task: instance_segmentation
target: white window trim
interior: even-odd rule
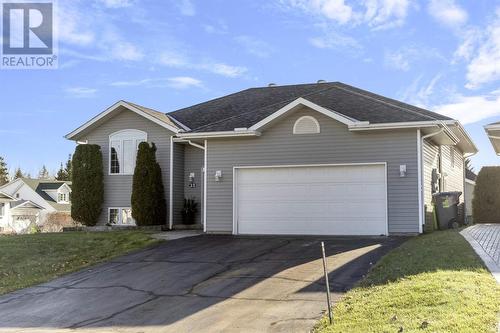
[[[293,128],[293,134],[298,135],[317,134],[319,134],[321,130],[320,129],[320,125],[316,118],[312,117],[314,116],[305,115],[298,118],[295,122]],[[305,120],[306,119],[312,120],[315,124],[317,129],[318,130],[314,132],[302,133],[297,133],[297,126],[301,121]]]
[[[57,202],[60,203],[69,203],[69,193],[65,193],[57,192]],[[60,196],[64,196],[64,200],[60,200]]]
[[[113,209],[117,209],[118,211],[118,215],[119,221],[117,224],[113,224],[111,225],[118,226],[133,226],[137,225],[136,223],[130,224],[132,223],[127,224],[123,224],[122,221],[122,210],[126,209],[130,209],[131,211],[131,207],[108,207],[108,210],[107,223],[110,223],[110,211]],[[134,221],[135,223],[135,220]]]
[[[113,141],[120,141],[120,150],[119,155],[120,153],[121,161],[122,165],[120,167],[120,171],[124,170],[123,169],[124,158],[123,157],[124,153],[123,146],[123,142],[127,140],[134,140],[137,150],[138,148],[138,141],[143,139],[136,138],[140,135],[128,137],[130,138],[124,138],[112,139],[112,137],[128,131],[133,132],[139,133],[145,137],[145,141],[147,142],[147,133],[141,130],[133,129],[125,129],[110,134],[108,140],[108,175],[113,176],[127,176],[133,175],[133,172],[129,173],[120,172],[118,173],[111,173],[111,148],[112,150],[111,143]],[[134,164],[135,166],[135,161]]]

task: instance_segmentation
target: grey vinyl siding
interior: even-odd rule
[[[439,183],[439,191],[445,192],[452,191],[459,191],[463,193],[460,199],[460,204],[464,203],[464,158],[462,153],[456,146],[450,146],[438,145],[429,141],[424,141],[423,146],[423,159],[424,203],[426,210],[426,219],[427,223],[432,217],[432,170],[436,168],[442,177]],[[453,151],[454,159],[454,166],[452,166],[451,157],[451,151]]]
[[[109,175],[109,135],[117,131],[127,129],[138,129],[146,132],[148,142],[154,142],[157,147],[156,157],[162,169],[162,176],[165,189],[166,198],[168,206],[169,181],[169,166],[170,144],[170,137],[173,133],[166,129],[142,117],[131,111],[125,110],[112,117],[104,123],[87,134],[78,140],[88,140],[88,144],[98,144],[101,148],[103,159],[104,181],[104,200],[103,207],[98,224],[102,225],[107,223],[108,211],[109,207],[131,207],[132,175]]]
[[[173,224],[177,224],[182,223],[182,218],[181,211],[183,206],[184,194],[184,145],[179,143],[174,143],[173,150],[173,203],[172,207],[173,211]]]
[[[439,146],[432,142],[425,139],[422,146],[423,154],[422,152],[423,160],[423,202],[425,211],[424,216],[427,224],[431,223],[432,219],[432,214],[433,210],[432,205],[432,170],[436,169],[438,173],[440,169],[439,164],[440,159],[439,154]]]
[[[458,191],[462,192],[462,196],[460,198],[460,202],[463,203],[464,201],[464,166],[464,159],[462,153],[456,147],[450,146],[441,146],[442,166],[442,172],[444,176],[444,186],[443,191]],[[451,156],[452,152],[454,156],[454,167],[451,161],[452,160]]]
[[[408,130],[374,131],[368,132],[349,132],[345,125],[319,113],[305,108],[274,122],[276,123],[263,131],[261,137],[251,138],[209,139],[207,153],[207,232],[222,233],[232,233],[233,215],[233,166],[240,166],[356,163],[387,162],[388,170],[388,216],[390,233],[419,233],[418,212],[418,177],[417,154],[417,133],[416,129]],[[305,115],[311,115],[319,121],[322,130],[319,134],[301,135],[292,135],[293,124],[298,118]],[[407,164],[407,177],[400,177],[399,169],[400,164]],[[216,182],[213,176],[217,170],[221,170],[223,174],[222,181]]]
[[[202,173],[202,169],[204,165],[204,151],[196,147],[190,145],[186,145],[184,152],[184,196],[187,198],[194,198],[198,204],[198,214],[196,218],[196,223],[202,223],[202,188],[203,182]],[[195,174],[194,182],[197,186],[193,188],[189,187],[189,176],[190,172]]]

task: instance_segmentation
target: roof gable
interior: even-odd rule
[[[72,140],[77,140],[84,132],[89,130],[98,126],[110,118],[117,113],[125,109],[133,112],[165,128],[175,133],[180,132],[180,127],[167,115],[158,111],[125,101],[119,101],[79,127],[65,136],[65,138]]]

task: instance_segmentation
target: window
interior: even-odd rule
[[[138,130],[123,130],[111,134],[109,138],[109,173],[113,174],[132,175],[134,171],[136,160],[137,150],[140,143],[147,141],[147,135],[145,132]]]
[[[116,225],[135,225],[135,221],[132,216],[130,208],[109,208],[108,221],[109,224]]]
[[[310,116],[301,116],[295,123],[293,129],[293,134],[315,134],[320,133],[320,127],[319,123],[314,117]]]
[[[20,198],[20,194],[18,193],[16,193],[16,198]]]
[[[65,193],[58,193],[58,202],[68,202],[68,195]]]
[[[4,218],[3,217],[5,213],[5,203],[0,203],[0,218]]]

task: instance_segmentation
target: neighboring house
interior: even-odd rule
[[[0,187],[0,231],[7,232],[22,232],[34,223],[38,225],[44,222],[45,216],[50,213],[65,213],[69,214],[71,210],[71,182],[22,178],[18,178]]]
[[[465,207],[468,220],[472,215],[472,202],[474,195],[474,187],[475,189],[477,175],[472,171],[468,169],[466,169],[465,184]]]
[[[485,126],[485,130],[492,145],[496,154],[500,156],[500,122],[496,122]]]
[[[200,203],[199,221],[207,233],[258,234],[367,235],[421,233],[426,219],[432,217],[430,210],[433,191],[464,191],[464,158],[476,153],[477,149],[463,127],[457,120],[337,82],[309,84],[253,88],[165,114],[133,103],[119,101],[66,136],[80,144],[98,144],[103,152],[105,197],[99,224],[113,223],[122,224],[133,223],[130,213],[130,200],[137,145],[143,141],[154,142],[157,147],[157,158],[161,166],[168,206],[168,226],[180,224],[183,199],[191,196]]]

